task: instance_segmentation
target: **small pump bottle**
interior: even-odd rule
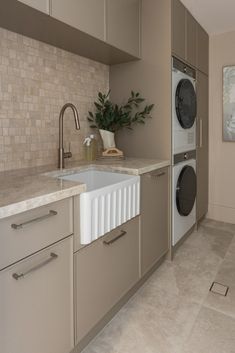
[[[90,135],[91,142],[91,146],[92,150],[91,155],[92,153],[92,160],[95,160],[97,157],[97,142],[95,138],[95,135],[93,134]]]
[[[83,144],[84,144],[84,156],[86,161],[92,161],[96,159],[97,149],[96,141],[94,135],[92,134],[88,137],[86,137]]]

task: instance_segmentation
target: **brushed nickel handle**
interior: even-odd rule
[[[110,245],[117,241],[119,239],[127,234],[127,232],[125,231],[121,231],[121,233],[115,237],[110,239],[111,240],[105,240],[102,242],[106,245]]]
[[[160,173],[154,176],[159,177],[160,177],[166,174],[166,172],[162,172]]]
[[[23,278],[27,275],[41,268],[58,258],[58,255],[52,252],[49,258],[37,265],[22,273],[13,273],[12,276],[15,280],[18,280]]]
[[[72,156],[72,152],[64,152],[64,158],[71,158]]]
[[[64,152],[64,158],[71,158],[72,156],[71,148],[71,144],[69,141],[69,151],[68,152]]]
[[[199,146],[200,148],[203,147],[203,122],[201,118],[199,121],[200,130],[199,131],[200,135],[199,138],[200,138],[199,142]]]
[[[31,220],[24,222],[20,224],[11,224],[11,228],[16,229],[16,230],[19,229],[23,228],[26,225],[36,222],[44,220],[53,216],[57,215],[57,212],[53,210],[50,210],[49,213],[40,217],[35,218]]]
[[[149,174],[151,178],[160,177],[166,174],[166,172],[159,172],[161,173],[153,174]]]

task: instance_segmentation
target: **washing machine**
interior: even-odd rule
[[[197,110],[196,87],[196,73],[194,69],[188,66],[177,59],[173,57],[172,62],[172,155],[174,155],[183,152],[194,150],[196,147],[196,120]]]
[[[175,246],[180,239],[195,225],[196,221],[196,191],[197,187],[196,174],[196,150],[178,154],[174,156],[174,164],[172,168],[172,245]]]

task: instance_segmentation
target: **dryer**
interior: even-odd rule
[[[172,62],[172,155],[179,153],[188,151],[196,149],[196,121],[197,109],[196,88],[196,84],[195,80],[196,74],[195,70],[173,57]]]
[[[172,170],[172,244],[173,246],[195,225],[196,221],[196,187],[197,183],[196,178],[196,150],[188,152],[179,154],[174,156],[174,164]]]

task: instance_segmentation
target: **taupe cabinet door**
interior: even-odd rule
[[[185,8],[182,3],[178,0],[172,0],[172,52],[177,56],[182,59],[186,59],[186,12]]]
[[[193,17],[187,10],[186,12],[186,60],[187,62],[195,67],[196,67],[196,58],[197,38],[197,22]]]
[[[199,220],[207,213],[208,209],[208,76],[198,71],[197,74],[197,89],[198,109],[197,132],[197,220]]]
[[[197,68],[201,71],[207,74],[208,74],[209,58],[209,37],[205,30],[198,24],[197,29]]]
[[[103,317],[139,279],[139,217],[137,217],[109,233],[103,237],[78,251],[74,256],[75,286],[76,319],[75,338],[77,344]]]
[[[56,18],[72,26],[101,40],[105,40],[105,0],[51,0],[51,15]]]
[[[112,45],[118,48],[135,56],[140,56],[140,0],[106,0],[107,7],[106,11],[107,17],[107,42]]]
[[[141,260],[142,276],[167,252],[169,247],[169,173],[168,167],[145,174],[141,178]]]
[[[172,53],[181,59],[205,73],[208,73],[208,61],[209,39],[208,35],[202,27],[201,27],[190,13],[179,0],[172,0]]]
[[[19,1],[34,8],[38,10],[46,13],[49,14],[49,8],[50,10],[49,4],[50,0],[17,0]]]
[[[0,271],[0,353],[69,353],[74,346],[73,333],[73,255],[72,238],[70,237],[47,248],[4,270]],[[18,278],[16,276],[23,273],[25,275]]]

